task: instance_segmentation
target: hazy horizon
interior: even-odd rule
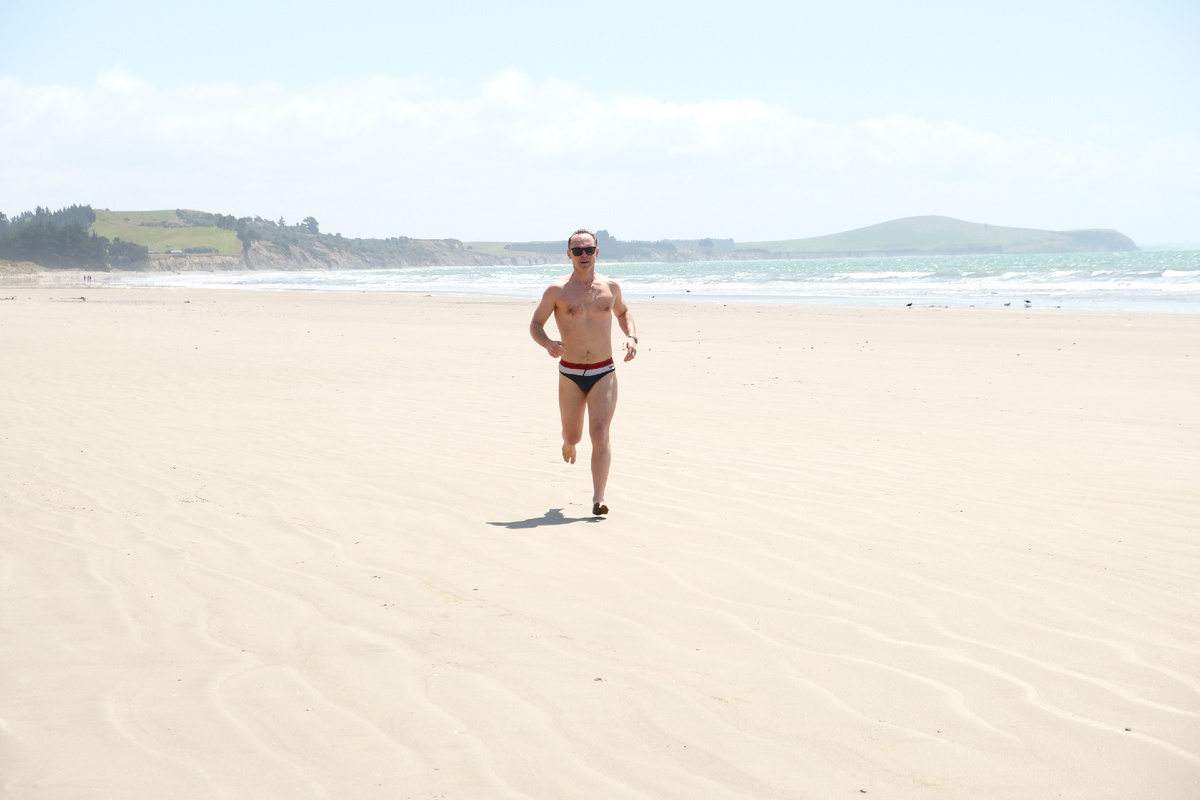
[[[677,4],[609,3],[579,17],[548,1],[494,5],[462,2],[409,8],[350,0],[331,14],[319,7],[216,2],[200,10],[120,0],[102,7],[73,1],[0,7],[0,211],[85,204],[122,210],[190,208],[239,216],[318,218],[322,230],[352,237],[408,236],[483,241],[552,240],[579,226],[607,229],[621,240],[727,238],[753,243],[828,235],[907,216],[938,215],[980,223],[1047,230],[1114,228],[1143,246],[1200,243],[1200,8],[1185,2],[1132,3],[1032,2],[969,8],[951,2],[818,4],[773,2]]]

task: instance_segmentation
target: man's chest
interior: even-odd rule
[[[569,292],[564,292],[561,296],[557,311],[570,319],[584,319],[592,317],[607,317],[611,314],[613,305],[613,294],[605,287],[600,285]]]

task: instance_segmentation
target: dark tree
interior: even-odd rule
[[[148,248],[145,246],[123,241],[117,236],[108,247],[108,265],[117,269],[139,269],[144,267],[148,261]]]
[[[305,218],[301,224],[304,229],[309,233],[313,235],[317,235],[320,233],[318,221],[314,217],[310,216]]]
[[[237,237],[242,243],[244,252],[249,250],[253,242],[260,240],[261,236],[258,231],[250,227],[249,220],[243,219],[238,221],[236,232]]]
[[[0,239],[0,258],[16,261],[29,261],[48,268],[82,268],[101,269],[105,267],[109,241],[74,225],[61,227],[44,220],[26,225]]]
[[[37,225],[48,225],[58,227],[77,227],[85,230],[95,222],[95,211],[89,206],[74,205],[55,211],[37,206],[33,212],[25,211],[9,220],[8,225],[9,232],[14,232],[28,226]]]

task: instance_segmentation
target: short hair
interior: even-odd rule
[[[595,234],[588,229],[580,228],[573,232],[568,238],[567,245],[569,250],[571,239],[573,239],[575,235],[586,234],[592,237],[594,244],[598,246],[598,240]]]

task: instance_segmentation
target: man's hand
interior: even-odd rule
[[[563,355],[564,349],[563,342],[555,340],[550,340],[545,348],[550,356],[555,358],[559,358]]]
[[[636,356],[637,350],[637,343],[631,338],[627,338],[624,345],[626,352],[626,354],[623,360],[627,362],[631,360]]]

